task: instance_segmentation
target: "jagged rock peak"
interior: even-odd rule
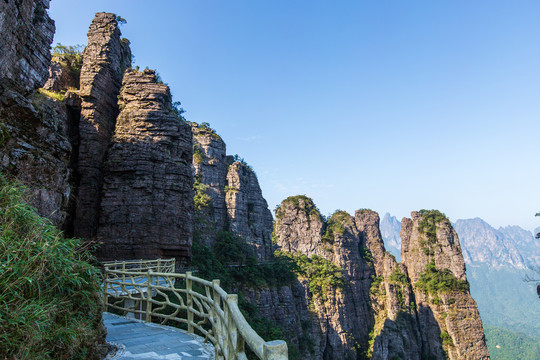
[[[0,49],[0,78],[9,79],[17,83],[27,91],[41,87],[48,77],[48,69],[51,57],[49,49],[53,39],[55,29],[54,21],[48,16],[49,0],[23,0],[21,1],[4,1],[0,2]]]
[[[80,76],[81,115],[79,127],[80,139],[78,174],[79,179],[76,214],[73,226],[74,235],[89,239],[94,238],[97,228],[99,205],[103,175],[103,160],[114,130],[119,111],[117,101],[124,70],[131,64],[131,54],[129,48],[129,41],[122,40],[115,14],[107,13],[97,13],[90,26],[88,34],[88,44],[83,53],[83,63]]]
[[[192,121],[191,126],[193,137],[193,168],[195,179],[195,185],[196,196],[200,195],[202,200],[209,199],[209,202],[204,201],[196,204],[197,220],[194,225],[198,237],[204,243],[209,246],[213,245],[216,239],[216,231],[221,231],[226,229],[227,223],[227,210],[225,200],[225,191],[228,166],[226,152],[226,144],[216,132],[206,123],[198,124]]]
[[[418,212],[414,210],[411,214],[411,219],[403,218],[402,223],[401,235],[402,243],[401,255],[403,262],[407,265],[411,278],[414,282],[418,280],[417,276],[423,271],[428,263],[433,262],[438,269],[449,269],[455,277],[462,280],[466,280],[465,267],[462,251],[457,234],[447,217],[442,213],[436,210],[422,210]]]
[[[254,247],[259,260],[267,260],[271,258],[272,254],[272,242],[271,237],[273,225],[273,219],[267,203],[263,196],[257,177],[252,168],[242,161],[235,161],[231,156],[230,158],[233,162],[228,166],[225,199],[227,209],[229,226],[231,231],[243,237],[248,243]]]
[[[175,257],[179,263],[187,263],[190,257],[192,235],[193,194],[192,190],[193,178],[191,167],[192,157],[192,135],[190,126],[172,109],[169,87],[158,81],[154,71],[148,70],[141,72],[129,69],[125,74],[119,100],[122,110],[119,116],[114,137],[105,163],[103,193],[97,239],[105,244],[97,251],[100,259],[121,259]]]
[[[276,208],[275,213],[276,218],[275,229],[275,235],[277,240],[277,244],[282,250],[293,253],[300,252],[310,256],[314,254],[322,255],[323,251],[321,247],[324,223],[323,217],[311,198],[304,195],[295,195],[287,198],[281,202],[280,206]]]
[[[469,292],[469,286],[465,274],[465,265],[457,234],[445,215],[435,210],[422,210],[418,212],[411,212],[411,219],[403,218],[401,234],[402,242],[402,259],[414,289],[422,338],[422,357],[458,359],[490,359],[485,340],[482,322],[475,302]]]

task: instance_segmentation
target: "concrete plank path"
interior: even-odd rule
[[[147,323],[141,321],[120,316],[104,312],[103,319],[108,332],[106,340],[109,342],[122,347],[117,353],[108,359],[135,360],[206,360],[213,359],[213,348],[210,344],[204,343],[202,338],[188,333],[179,329],[155,324]]]

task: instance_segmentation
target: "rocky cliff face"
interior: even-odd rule
[[[431,213],[413,213],[413,220],[403,219],[402,235],[403,240],[402,264],[397,263],[394,256],[385,251],[379,226],[379,216],[371,210],[358,210],[353,217],[340,210],[325,222],[310,199],[300,195],[284,200],[276,212],[275,236],[281,250],[313,258],[322,257],[341,270],[344,282],[322,297],[313,290],[313,283],[318,281],[316,277],[299,278],[304,288],[310,314],[316,321],[314,328],[320,329],[322,340],[313,333],[309,335],[317,342],[317,351],[310,356],[315,359],[344,358],[359,358],[388,359],[397,358],[416,359],[427,358],[478,359],[489,358],[485,344],[482,325],[475,302],[469,294],[465,274],[465,267],[457,235],[446,218],[433,217]],[[442,281],[453,283],[450,289],[441,286],[434,290],[424,284],[432,280],[431,285]]]
[[[205,124],[200,124],[192,123],[193,143],[193,167],[196,185],[203,184],[205,193],[210,197],[211,201],[207,209],[198,214],[199,217],[194,225],[200,239],[207,245],[212,245],[215,241],[215,233],[226,228],[228,220],[228,215],[225,200],[225,188],[227,180],[227,171],[228,165],[226,153],[226,145],[219,135]]]
[[[104,245],[99,248],[98,256],[103,259],[125,259],[171,257],[186,259],[190,257],[192,226],[193,203],[191,162],[192,158],[192,139],[190,126],[172,110],[171,97],[168,86],[158,82],[154,71],[148,70],[141,72],[129,70],[125,73],[119,101],[121,110],[105,166],[103,192],[97,238]]]
[[[464,359],[488,359],[489,355],[486,347],[483,328],[476,304],[470,295],[465,273],[465,266],[457,234],[446,217],[437,211],[425,211],[421,212],[412,212],[412,219],[402,219],[402,259],[413,285],[422,337],[422,352],[424,356],[437,358]]]
[[[83,62],[80,79],[81,114],[79,126],[80,143],[78,157],[77,177],[79,181],[77,188],[77,200],[76,213],[73,226],[75,235],[83,238],[90,239],[94,237],[97,230],[103,173],[103,164],[106,151],[110,143],[114,131],[118,109],[117,99],[122,81],[123,72],[131,63],[131,56],[128,42],[121,39],[121,34],[114,14],[106,13],[97,13],[90,26],[88,34],[88,44],[83,53]]]
[[[231,231],[241,236],[254,248],[258,259],[261,260],[269,260],[272,254],[271,231],[272,233],[273,219],[266,201],[263,197],[256,175],[251,168],[240,162],[233,162],[229,167],[227,175],[227,186],[225,200],[227,208],[229,226]]]
[[[216,240],[216,234],[221,231],[229,231],[243,238],[253,249],[255,254],[259,260],[268,260],[272,257],[271,238],[273,219],[263,195],[254,171],[241,159],[226,155],[225,144],[219,135],[205,123],[201,124],[192,123],[194,151],[193,164],[195,183],[200,195],[209,197],[209,203],[199,210],[195,224],[197,235],[206,245],[213,246]]]
[[[315,359],[348,358],[365,358],[384,359],[396,357],[412,359],[419,358],[419,336],[411,305],[412,299],[412,292],[408,282],[400,278],[394,279],[396,271],[406,277],[392,256],[385,251],[379,229],[379,218],[375,212],[368,210],[357,210],[354,218],[345,212],[336,212],[328,221],[324,221],[311,199],[303,196],[296,196],[285,199],[276,211],[275,233],[278,246],[284,251],[300,256],[304,255],[313,259],[320,256],[339,268],[343,275],[343,285],[333,289],[324,296],[311,291],[310,283],[317,280],[309,277],[302,281],[308,303],[315,304],[310,309],[312,317],[316,318],[316,326],[311,327],[322,334],[322,338],[315,332],[309,335],[317,344],[316,350],[311,357]]]
[[[2,34],[0,41],[0,111],[0,171],[5,175],[16,177],[27,186],[30,200],[40,215],[48,217],[57,225],[61,225],[66,217],[67,202],[70,194],[68,163],[71,147],[67,137],[68,133],[67,114],[62,103],[33,91],[43,85],[46,79],[50,56],[50,47],[54,31],[54,22],[50,19],[46,10],[50,2],[41,0],[39,1],[13,1],[0,3],[0,30]]]
[[[0,74],[1,78],[10,79],[17,83],[23,92],[28,92],[41,87],[47,78],[49,63],[51,58],[50,49],[55,29],[54,22],[48,15],[49,1],[45,0],[4,1],[0,3],[0,31],[2,35],[0,39]]]

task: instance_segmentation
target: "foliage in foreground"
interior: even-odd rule
[[[76,239],[66,239],[48,220],[37,215],[34,210],[24,202],[22,188],[0,177],[0,358],[13,359],[85,359],[92,358],[97,339],[101,336],[99,324],[101,320],[101,306],[99,296],[99,283],[98,270],[86,262],[88,258],[87,253],[79,251],[81,243]]]

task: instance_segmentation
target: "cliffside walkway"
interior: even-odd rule
[[[133,360],[206,360],[213,359],[213,347],[209,344],[204,344],[202,338],[171,327],[153,324],[108,313],[103,313],[103,320],[108,332],[106,340],[110,343],[119,346],[119,350],[110,359]]]
[[[175,273],[175,259],[159,260],[137,260],[105,263],[105,276],[103,286],[104,299],[107,311],[123,314],[125,318],[105,313],[104,318],[110,333],[108,339],[112,343],[119,342],[127,347],[122,359],[196,359],[195,355],[204,360],[205,352],[194,342],[197,338],[194,334],[200,335],[204,342],[213,345],[213,358],[220,360],[247,360],[246,345],[259,360],[288,360],[287,344],[283,340],[265,341],[252,329],[238,308],[238,295],[228,294],[220,287],[220,280],[209,281],[193,276],[191,272]],[[187,330],[187,332],[163,325],[170,325]]]

